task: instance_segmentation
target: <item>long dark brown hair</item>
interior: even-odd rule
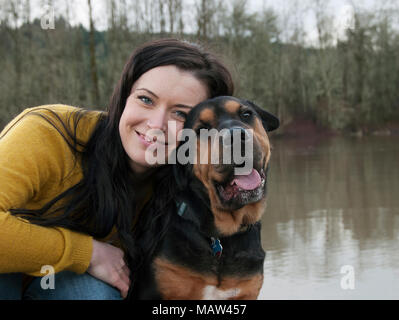
[[[167,223],[157,223],[162,215],[163,201],[150,201],[151,205],[157,207],[141,215],[132,233],[133,220],[135,221],[136,198],[131,175],[127,174],[131,171],[127,155],[122,145],[119,133],[119,122],[132,87],[136,80],[147,71],[160,66],[173,65],[184,71],[190,72],[207,87],[209,98],[224,95],[233,95],[234,87],[230,72],[217,57],[204,49],[199,45],[176,39],[160,39],[143,44],[134,51],[126,63],[119,81],[110,100],[107,113],[100,117],[94,132],[84,148],[76,148],[80,144],[76,136],[76,126],[85,113],[81,111],[74,114],[75,129],[67,130],[68,137],[64,136],[65,140],[73,140],[68,144],[81,161],[83,176],[81,181],[53,199],[42,208],[37,210],[12,209],[11,213],[22,215],[32,223],[44,226],[59,226],[100,238],[106,237],[111,231],[113,227],[117,227],[119,237],[125,250],[129,266],[137,270],[159,240]],[[165,183],[164,167],[159,167],[151,177],[155,183]],[[139,240],[144,232],[152,232],[151,241],[143,246]],[[67,201],[65,205],[57,208],[57,214],[50,214],[52,206],[62,199]],[[159,199],[171,199],[163,196]],[[60,133],[62,132],[52,123]],[[131,278],[134,280],[134,271]]]

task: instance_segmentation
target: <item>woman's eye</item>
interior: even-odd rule
[[[175,114],[180,118],[184,120],[186,120],[187,116],[187,113],[183,112],[183,111],[178,110],[174,112],[176,113]]]
[[[152,100],[146,96],[138,96],[138,99],[142,101],[143,103],[148,104],[152,104]]]

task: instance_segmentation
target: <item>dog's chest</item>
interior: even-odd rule
[[[208,300],[243,299],[256,299],[262,285],[264,275],[260,272],[255,274],[239,275],[227,275],[221,278],[213,274],[200,273],[183,266],[174,264],[163,258],[157,258],[154,262],[155,276],[158,289],[163,299],[182,300],[192,299],[199,300],[203,299]]]
[[[263,281],[263,263],[265,255],[259,240],[259,229],[253,229],[251,233],[219,239],[223,248],[220,258],[214,256],[211,239],[196,237],[192,233],[191,238],[183,237],[177,229],[167,237],[160,253],[153,263],[155,281],[161,296],[165,299],[256,299]],[[184,237],[189,233],[184,232]]]

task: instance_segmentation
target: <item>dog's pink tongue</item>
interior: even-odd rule
[[[252,169],[251,173],[247,175],[235,175],[234,179],[232,180],[230,184],[233,185],[234,183],[239,187],[245,190],[252,190],[258,187],[261,183],[261,178],[257,170],[253,169]]]

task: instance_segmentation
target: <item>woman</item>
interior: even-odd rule
[[[135,50],[125,66],[120,81],[113,93],[107,113],[84,110],[62,105],[46,106],[28,109],[7,125],[0,137],[0,298],[21,299],[21,282],[25,283],[25,299],[119,299],[126,296],[134,274],[130,275],[127,265],[139,267],[148,252],[142,248],[151,248],[155,243],[140,246],[139,238],[144,229],[153,224],[157,217],[147,217],[139,214],[151,194],[151,183],[157,179],[162,179],[162,166],[148,164],[145,155],[149,145],[158,144],[166,148],[166,156],[172,151],[188,111],[196,104],[210,97],[233,94],[233,83],[230,73],[216,57],[193,44],[173,39],[165,39],[147,43]],[[43,266],[51,266],[55,272],[55,289],[43,289]],[[155,137],[148,134],[152,129],[163,134]],[[26,275],[35,276],[34,280],[26,283]]]

